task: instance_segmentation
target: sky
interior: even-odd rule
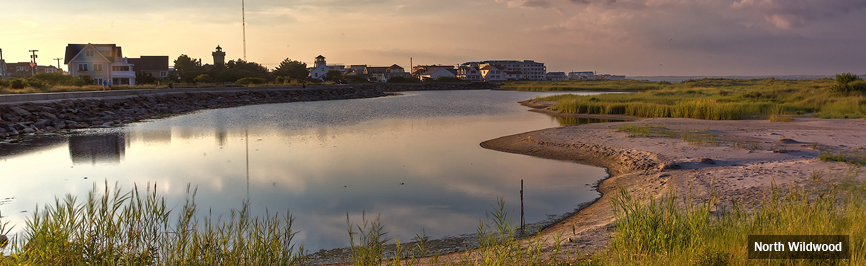
[[[866,74],[866,0],[245,0],[243,4],[246,24],[246,59],[273,68],[286,58],[312,64],[316,56],[323,55],[329,64],[362,64],[380,66],[419,64],[453,65],[471,61],[496,60],[533,60],[544,63],[549,71],[585,71],[634,76],[677,75],[827,75],[846,72]],[[68,43],[113,43],[123,47],[124,56],[168,55],[171,62],[182,53],[212,64],[211,53],[218,44],[229,59],[244,58],[241,0],[160,0],[138,1],[94,0],[0,0],[0,15],[5,23],[0,28],[0,47],[7,62],[26,62],[30,60],[28,50],[38,49],[38,64],[57,64]]]

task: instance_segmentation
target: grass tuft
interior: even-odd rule
[[[689,197],[678,198],[675,191],[658,199],[641,199],[632,197],[629,192],[621,189],[612,204],[616,215],[616,226],[610,241],[610,248],[602,258],[603,265],[750,265],[752,261],[747,259],[746,247],[748,235],[849,235],[851,240],[851,260],[829,261],[785,260],[765,261],[769,265],[866,265],[866,183],[859,168],[852,168],[846,173],[829,177],[825,187],[807,189],[791,186],[785,190],[772,186],[762,201],[750,206],[735,202],[723,206],[715,200],[712,191],[709,199],[699,203]],[[823,172],[813,173],[813,179],[821,179]],[[732,206],[728,210],[724,206]]]
[[[166,206],[164,198],[156,192],[156,186],[148,186],[144,194],[137,187],[124,193],[119,186],[111,190],[106,182],[106,189],[100,195],[94,188],[82,202],[70,194],[52,204],[36,210],[21,232],[12,239],[8,256],[0,258],[0,265],[296,265],[304,262],[303,245],[296,249],[292,242],[295,233],[292,229],[293,217],[287,214],[251,218],[248,202],[244,202],[241,209],[232,211],[230,220],[224,221],[207,216],[199,218],[194,198],[195,190],[188,189],[187,202],[175,215]]]

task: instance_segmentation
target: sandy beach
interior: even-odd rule
[[[639,197],[656,198],[676,190],[678,195],[692,195],[696,200],[704,199],[714,190],[722,205],[733,200],[746,203],[754,203],[762,199],[774,182],[778,187],[799,186],[814,186],[820,184],[812,179],[811,174],[822,170],[823,182],[833,175],[847,172],[852,165],[839,162],[824,162],[818,158],[823,151],[853,151],[866,144],[866,119],[832,119],[798,118],[791,122],[770,122],[763,120],[716,121],[678,118],[662,118],[642,119],[628,122],[598,123],[547,129],[501,137],[481,143],[482,148],[560,160],[566,160],[607,167],[610,177],[599,183],[597,188],[604,196],[575,214],[545,229],[541,234],[548,247],[553,246],[553,235],[562,234],[565,247],[577,245],[582,252],[594,252],[605,246],[614,217],[611,206],[611,200],[618,188],[624,188]],[[663,126],[673,132],[700,131],[713,136],[720,144],[691,144],[679,137],[630,137],[628,132],[614,132],[619,127],[626,124]],[[538,109],[533,111],[552,113],[544,108],[547,103],[526,102],[522,104]],[[623,119],[628,117],[617,116],[610,119]],[[588,117],[579,115],[567,116]]]

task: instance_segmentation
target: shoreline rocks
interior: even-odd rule
[[[487,83],[416,83],[404,84],[382,83],[370,83],[334,86],[313,86],[303,89],[294,87],[278,88],[253,88],[228,91],[167,92],[119,97],[69,99],[38,102],[22,102],[6,104],[0,104],[0,139],[13,141],[27,134],[42,134],[64,130],[120,126],[124,124],[149,119],[181,114],[204,109],[225,108],[256,104],[367,98],[382,97],[394,92],[440,90],[476,90],[497,89],[498,85]]]

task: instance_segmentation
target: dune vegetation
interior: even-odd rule
[[[616,114],[643,117],[667,117],[718,120],[753,119],[771,119],[775,121],[787,121],[794,116],[813,116],[823,118],[866,118],[866,83],[855,74],[838,74],[836,79],[783,80],[774,78],[758,79],[712,79],[708,78],[661,85],[655,89],[649,89],[627,94],[606,94],[586,96],[572,95],[556,95],[537,99],[537,100],[556,101],[555,110],[564,113],[587,114]],[[599,83],[610,82],[612,87],[624,81],[596,81]],[[621,88],[628,91],[630,86]]]

